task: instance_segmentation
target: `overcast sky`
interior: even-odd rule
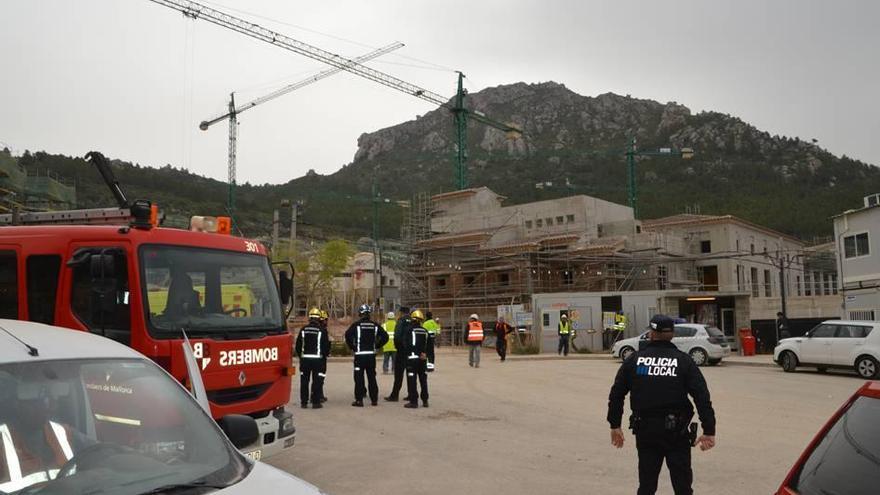
[[[813,139],[833,152],[880,165],[879,1],[738,0],[734,1],[448,0],[443,2],[415,0],[220,0],[209,4],[336,53],[353,57],[398,40],[407,46],[369,65],[446,96],[455,92],[455,69],[465,72],[469,91],[507,83],[557,81],[580,94],[592,96],[607,92],[681,103],[695,111],[714,110],[734,115],[771,133]],[[94,148],[114,157],[152,166],[177,165],[225,181],[228,127],[221,123],[203,133],[197,123],[224,111],[231,90],[244,102],[324,69],[320,63],[202,21],[194,21],[148,0],[0,0],[0,143],[21,154],[25,149],[80,155]],[[282,183],[302,175],[309,169],[329,174],[352,160],[358,136],[414,118],[434,108],[430,104],[349,74],[339,74],[248,111],[240,117],[238,181]]]

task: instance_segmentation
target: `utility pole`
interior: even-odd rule
[[[298,201],[293,200],[291,203],[291,218],[290,225],[289,248],[289,254],[293,254],[292,253],[294,249],[297,236],[296,234],[298,207]]]
[[[280,218],[279,211],[276,207],[273,212],[273,224],[272,247],[273,255],[277,256],[279,247],[278,245],[279,239],[279,230]]]

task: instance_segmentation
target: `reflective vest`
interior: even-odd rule
[[[441,333],[441,329],[440,325],[438,325],[436,321],[431,319],[424,322],[422,326],[428,333],[435,337]]]
[[[479,321],[469,321],[468,326],[467,342],[482,342],[484,337],[482,323]]]
[[[571,324],[568,320],[564,322],[560,320],[558,328],[558,333],[561,335],[568,335],[571,331]]]
[[[627,324],[627,317],[621,314],[615,315],[615,320],[614,329],[620,331],[625,331]]]
[[[66,428],[59,423],[49,422],[44,428],[44,438],[54,455],[54,463],[50,465],[44,465],[44,461],[37,455],[31,455],[23,444],[6,424],[0,424],[0,479],[0,492],[15,492],[32,485],[48,482],[56,477],[61,467],[74,456]]]
[[[387,320],[383,325],[384,330],[388,333],[389,337],[388,341],[383,347],[383,352],[396,352],[396,348],[394,342],[394,336],[396,324],[396,320]]]

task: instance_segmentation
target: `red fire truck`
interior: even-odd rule
[[[287,328],[283,306],[292,300],[292,279],[282,270],[277,281],[262,243],[230,235],[228,218],[193,217],[194,231],[159,227],[157,207],[143,200],[128,202],[102,156],[93,152],[87,156],[97,165],[117,200],[118,208],[47,212],[25,212],[0,215],[0,317],[41,322],[98,334],[123,343],[156,361],[182,382],[187,375],[181,344],[186,333],[200,366],[214,419],[230,414],[248,414],[256,419],[261,433],[257,442],[242,450],[259,460],[293,446],[295,430],[292,414],[284,409],[291,394],[291,378],[295,373],[292,358],[292,337]]]

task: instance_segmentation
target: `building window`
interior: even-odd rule
[[[804,295],[807,296],[811,296],[812,294],[811,274],[809,272],[805,272],[804,275]]]
[[[387,286],[387,279],[385,275],[382,275],[380,284],[383,286]]]
[[[832,294],[837,295],[838,293],[838,285],[837,274],[835,273],[830,275],[831,279],[831,286]]]
[[[536,222],[536,226],[539,228],[543,227],[543,220],[541,219],[537,219]]]
[[[740,250],[740,240],[738,239],[736,239],[736,250],[738,254]]]
[[[850,310],[849,313],[849,319],[857,321],[874,321],[874,310]]]
[[[18,284],[17,257],[15,251],[0,251],[0,318],[11,319],[18,319]]]
[[[750,246],[750,254],[753,255],[755,254],[755,248],[754,243],[751,243]]]
[[[54,315],[61,261],[61,257],[56,255],[32,255],[27,258],[27,297],[29,320],[35,322],[54,324]]]
[[[819,296],[823,295],[822,288],[822,273],[813,271],[815,272],[812,272],[813,288],[814,295]]]
[[[658,285],[658,290],[666,290],[668,285],[668,273],[666,265],[657,265]]]
[[[563,285],[573,285],[574,281],[574,276],[573,271],[569,270],[564,270],[562,275],[563,275],[562,281]]]
[[[525,227],[528,229],[532,229],[533,224],[532,220],[528,220],[526,221],[525,222]]]
[[[827,296],[832,294],[832,279],[831,274],[824,274],[824,292]]]
[[[471,286],[476,281],[476,277],[472,275],[465,275],[463,278],[463,284],[466,286]]]
[[[447,286],[447,278],[443,277],[442,278],[438,278],[434,279],[436,289],[445,289]]]
[[[566,215],[567,223],[573,223],[575,220],[575,216],[572,214]]]
[[[760,297],[759,286],[758,273],[758,269],[754,267],[750,268],[751,282],[751,289],[752,297]]]
[[[740,291],[744,290],[744,267],[741,265],[736,265],[736,272],[737,290]]]
[[[764,270],[764,289],[765,297],[772,297],[772,293],[771,280],[770,270]]]
[[[844,254],[846,259],[863,256],[867,256],[870,254],[868,233],[858,234],[844,237]]]
[[[701,241],[700,246],[701,253],[711,253],[711,241],[709,240],[703,240],[705,241]]]
[[[390,279],[388,284],[390,287],[394,287],[395,285],[395,279]]]
[[[510,284],[510,274],[508,273],[500,273],[498,277],[499,283],[499,285],[504,286],[509,286]]]
[[[556,222],[558,225],[562,225],[564,222],[564,217],[562,216],[557,216],[556,218]]]
[[[547,218],[546,217],[545,222],[548,227],[553,226],[553,219],[551,218]]]
[[[798,274],[798,276],[796,276],[796,290],[797,296],[801,296],[802,295],[801,282],[801,278]]]

